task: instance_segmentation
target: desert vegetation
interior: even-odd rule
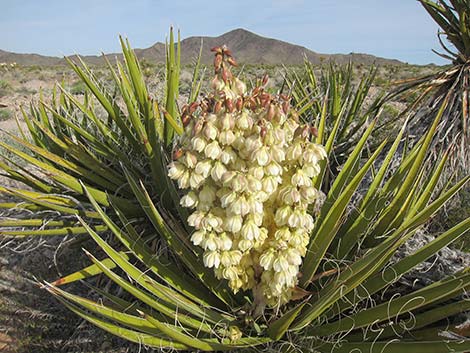
[[[303,65],[239,65],[230,49],[221,44],[212,48],[213,65],[202,63],[202,50],[192,64],[181,65],[181,45],[170,30],[164,65],[139,59],[127,41],[121,38],[122,56],[115,62],[104,56],[102,65],[88,64],[80,58],[68,59],[68,66],[40,67],[4,66],[0,83],[1,173],[0,196],[1,295],[0,300],[0,348],[18,352],[170,350],[308,352],[468,352],[470,344],[465,314],[470,306],[466,294],[470,285],[468,247],[469,220],[468,163],[468,7],[464,1],[420,1],[458,50],[448,67],[313,63],[306,58]],[[429,271],[445,250],[461,261],[438,278],[416,281],[416,267]],[[30,273],[14,273],[19,268]]]

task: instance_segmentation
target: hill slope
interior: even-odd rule
[[[187,38],[181,41],[182,63],[190,63],[198,55],[201,43],[203,43],[202,59],[203,63],[209,64],[213,57],[210,48],[226,44],[235,54],[235,58],[239,63],[256,64],[270,64],[274,65],[281,64],[290,65],[301,64],[305,55],[312,62],[316,64],[330,60],[340,63],[351,61],[356,63],[369,64],[375,63],[380,65],[389,64],[398,65],[403,63],[397,60],[381,58],[372,55],[355,53],[345,54],[320,54],[301,46],[270,38],[263,37],[243,29],[236,29],[217,37],[205,37],[199,36]],[[0,62],[16,62],[21,65],[40,65],[51,66],[65,63],[64,59],[55,57],[44,56],[36,54],[19,54],[0,51]],[[165,47],[163,43],[158,42],[148,48],[135,50],[138,57],[156,63],[165,63]],[[84,56],[85,61],[91,64],[103,64],[101,56]],[[106,54],[107,58],[121,57],[121,54]]]

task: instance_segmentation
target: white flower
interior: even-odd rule
[[[219,135],[219,142],[223,145],[230,145],[234,142],[236,137],[235,137],[234,133],[230,130],[225,130],[227,131],[222,131]]]
[[[237,158],[237,156],[233,150],[229,147],[227,148],[225,148],[220,155],[220,161],[225,164],[233,163]]]
[[[292,177],[291,180],[292,184],[296,186],[304,186],[309,187],[312,185],[312,181],[310,177],[306,174],[304,172],[302,169],[298,169]]]
[[[266,146],[263,146],[253,152],[252,160],[253,159],[257,161],[257,162],[260,166],[264,166],[268,164],[270,160],[270,156],[268,150]]]
[[[235,122],[233,117],[232,114],[227,113],[226,115],[225,113],[219,121],[219,125],[222,130],[230,130],[234,128]]]
[[[180,202],[181,206],[188,208],[193,208],[197,206],[198,202],[198,198],[195,192],[191,191],[188,194],[182,197]]]
[[[242,226],[243,218],[239,215],[233,215],[225,218],[224,223],[224,229],[229,232],[236,233],[240,231]]]
[[[204,151],[206,157],[212,159],[218,159],[222,151],[217,141],[213,141],[207,145]]]
[[[286,206],[280,208],[276,211],[275,216],[275,222],[277,226],[281,226],[286,225],[292,213],[292,210],[290,206],[286,205]]]
[[[183,174],[186,170],[186,168],[182,163],[178,162],[172,162],[171,164],[170,162],[168,174],[171,179],[176,180],[182,177]]]
[[[285,153],[283,149],[280,146],[274,145],[271,148],[271,155],[274,161],[275,161],[278,163],[282,163],[285,159]]]
[[[200,211],[197,211],[193,213],[188,217],[188,224],[193,227],[197,229],[200,229],[202,222],[205,216],[205,213]]]
[[[226,167],[220,162],[218,161],[216,161],[211,171],[211,176],[213,180],[217,182],[221,180],[222,177],[227,171]]]
[[[249,250],[253,247],[253,241],[245,239],[242,239],[238,244],[239,249],[243,252],[245,252]]]
[[[255,240],[259,238],[261,231],[260,233],[260,228],[253,222],[251,221],[247,221],[243,226],[241,230],[241,235],[243,239],[250,240]]]
[[[274,260],[275,260],[275,255],[276,257],[274,250],[271,248],[270,248],[260,256],[259,260],[260,266],[264,268],[265,270],[269,270],[272,269]]]
[[[199,230],[195,232],[194,232],[192,236],[191,235],[191,240],[193,244],[197,246],[201,244],[203,241],[205,237],[206,233],[204,230]]]
[[[238,194],[230,189],[226,188],[222,189],[221,188],[221,192],[219,194],[221,204],[222,208],[226,208],[236,200],[238,196]]]
[[[206,234],[206,236],[202,242],[201,245],[205,250],[213,251],[219,249],[217,238],[216,234],[214,232],[210,232]]]
[[[233,191],[240,193],[246,190],[248,185],[248,183],[246,178],[243,174],[239,173],[241,174],[237,174],[231,181],[230,185]]]
[[[219,251],[208,251],[204,253],[203,258],[204,266],[208,268],[212,268],[213,267],[218,268],[220,264],[220,254],[217,252]]]
[[[220,254],[220,263],[222,266],[223,267],[228,267],[232,265],[232,259],[231,261],[230,251],[222,251]]]
[[[209,231],[216,230],[220,228],[223,222],[221,218],[214,215],[210,213],[209,213],[202,219],[201,223],[201,227],[206,230]]]
[[[251,167],[248,172],[248,174],[249,174],[255,178],[255,179],[260,180],[264,177],[264,169],[263,167],[255,166],[256,167]]]
[[[231,249],[232,245],[232,239],[228,236],[226,232],[222,232],[224,233],[221,233],[218,239],[218,249],[221,250],[227,251]]]
[[[185,153],[182,159],[187,167],[193,170],[197,163],[197,159],[195,155],[189,151]]]
[[[269,177],[265,177],[262,181],[262,190],[268,194],[272,194],[277,188],[278,184],[278,178],[273,176],[267,176]]]
[[[243,112],[238,118],[236,121],[236,123],[237,127],[243,130],[247,130],[252,128],[251,127],[253,126],[253,119],[245,112]]]
[[[300,142],[295,142],[294,144],[288,147],[286,156],[288,161],[295,161],[300,159],[302,155],[303,151],[302,147]]]
[[[189,179],[189,186],[193,189],[198,189],[204,181],[206,179],[201,174],[194,172],[192,172]]]
[[[205,178],[207,178],[212,168],[212,164],[211,160],[202,160],[197,163],[195,168],[195,172],[201,175]]]
[[[253,194],[252,196],[248,197],[248,201],[247,199],[249,205],[251,214],[262,214],[263,212],[263,203],[257,199]]]
[[[288,223],[289,227],[294,228],[303,227],[304,223],[304,221],[303,212],[297,209],[289,216],[288,221]]]
[[[298,250],[294,248],[290,248],[285,252],[287,260],[291,265],[299,266],[302,262],[301,256]]]
[[[297,189],[296,187],[288,186],[286,186],[279,191],[279,198],[285,203],[289,205],[300,202],[301,197],[300,193]]]
[[[264,170],[265,170],[267,175],[276,176],[280,175],[282,174],[282,170],[281,166],[278,163],[274,162],[270,162],[265,168],[264,166]]]
[[[223,271],[223,277],[228,280],[235,281],[238,279],[238,274],[237,267],[235,266],[229,266],[231,267],[224,268]]]
[[[261,190],[262,189],[262,185],[261,181],[254,177],[250,175],[248,175],[247,178],[248,185],[247,187],[250,192],[255,193]]]
[[[278,255],[273,262],[273,270],[276,272],[287,271],[289,266],[289,263],[285,257],[280,254],[278,254]]]
[[[185,189],[189,187],[190,185],[190,173],[187,169],[179,178],[178,181],[178,185],[180,189]]]
[[[244,216],[250,212],[250,208],[245,196],[240,196],[232,203],[228,206],[227,210],[232,214]]]
[[[208,123],[206,123],[204,128],[203,131],[204,136],[209,140],[214,140],[216,139],[218,135],[218,131],[216,127],[212,124]]]
[[[284,227],[279,228],[275,233],[275,239],[285,241],[289,241],[289,240],[291,237],[291,233],[289,229],[289,228],[284,226]]]
[[[206,146],[206,142],[203,138],[195,136],[191,141],[192,147],[195,151],[200,152],[204,151],[204,150]]]
[[[313,187],[301,187],[300,190],[300,194],[302,198],[306,203],[310,204],[312,203],[320,197],[318,190]]]

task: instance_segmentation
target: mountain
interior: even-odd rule
[[[182,63],[191,63],[198,54],[202,42],[203,43],[202,62],[208,64],[212,61],[213,55],[210,51],[211,47],[224,45],[231,49],[237,62],[249,64],[281,64],[290,65],[301,64],[305,56],[315,64],[330,60],[340,63],[345,63],[350,61],[367,65],[375,63],[379,65],[391,64],[396,65],[404,64],[398,60],[382,58],[367,54],[354,53],[346,54],[324,54],[318,53],[301,46],[270,38],[263,37],[243,29],[236,29],[217,37],[207,37],[197,36],[187,38],[181,41]],[[16,62],[21,65],[42,65],[49,66],[65,64],[65,60],[61,58],[44,56],[36,54],[19,54],[0,51],[0,62]],[[163,43],[158,42],[148,48],[134,50],[140,59],[144,58],[150,62],[159,63],[165,63],[165,47]],[[91,64],[100,65],[104,62],[101,56],[83,56],[84,60]],[[109,59],[122,58],[121,54],[105,54]]]

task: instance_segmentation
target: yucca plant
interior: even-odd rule
[[[121,39],[123,62],[118,61],[115,67],[106,61],[114,81],[110,83],[101,82],[91,69],[77,56],[80,65],[68,60],[70,66],[87,87],[83,99],[72,95],[60,84],[54,89],[50,104],[42,97],[37,105],[31,104],[29,114],[22,107],[22,113],[28,131],[23,131],[19,125],[20,137],[4,132],[6,139],[0,142],[3,152],[0,158],[0,167],[6,176],[29,186],[24,189],[0,187],[0,192],[6,196],[22,200],[22,202],[0,202],[0,208],[7,209],[14,208],[34,211],[51,210],[47,219],[3,219],[0,226],[22,228],[8,233],[19,237],[26,236],[79,235],[87,232],[77,221],[74,215],[80,215],[90,221],[98,230],[103,231],[106,227],[99,219],[98,214],[87,209],[89,202],[82,184],[86,186],[97,202],[105,207],[110,207],[111,203],[119,205],[130,218],[143,214],[122,172],[123,167],[129,169],[153,191],[166,196],[161,200],[166,207],[174,209],[174,191],[165,171],[166,162],[164,150],[170,150],[174,130],[181,132],[176,119],[179,113],[177,105],[180,62],[180,50],[179,43],[175,46],[173,34],[171,30],[167,51],[166,90],[161,104],[148,92],[136,58],[127,42]],[[188,103],[198,95],[200,86],[196,80]]]
[[[461,222],[401,261],[390,262],[393,254],[469,180],[469,176],[441,190],[435,189],[449,154],[444,152],[434,168],[426,168],[427,154],[446,105],[438,113],[428,132],[409,150],[404,147],[398,166],[391,166],[405,132],[404,126],[386,152],[386,140],[369,154],[367,146],[377,120],[372,119],[331,184],[325,176],[341,123],[326,129],[327,114],[320,116],[317,129],[298,119],[298,113],[290,107],[290,97],[270,95],[262,83],[249,92],[231,72],[232,54],[224,47],[215,48],[215,75],[212,93],[180,109],[162,111],[149,99],[137,60],[127,44],[123,45],[125,61],[114,74],[119,96],[109,96],[105,88],[96,84],[91,71],[73,66],[91,91],[82,104],[65,92],[54,110],[41,103],[28,121],[33,141],[27,142],[27,135],[17,140],[33,154],[25,153],[4,142],[2,146],[42,170],[43,178],[9,159],[2,165],[7,175],[28,185],[37,191],[3,188],[2,192],[24,199],[18,206],[34,210],[51,209],[77,218],[49,221],[46,230],[18,231],[7,227],[42,226],[41,218],[1,221],[3,235],[20,236],[35,234],[88,234],[106,255],[100,259],[85,250],[92,263],[89,267],[43,286],[74,313],[102,329],[133,342],[156,348],[211,351],[271,349],[275,351],[364,352],[464,352],[470,349],[469,339],[442,340],[441,332],[454,332],[445,319],[470,308],[470,303],[462,296],[470,285],[468,269],[416,290],[386,299],[389,288],[398,278],[470,230],[470,219]],[[124,295],[93,287],[102,299],[96,302],[60,288],[79,279],[92,283],[96,275],[106,276]],[[174,104],[177,80],[169,67],[167,103]],[[109,188],[80,168],[91,168],[98,176],[120,184]],[[360,184],[371,180],[361,200],[355,201]],[[175,56],[170,42],[168,66]],[[105,117],[97,116],[102,108]],[[161,246],[153,246],[156,238]]]
[[[317,126],[323,116],[327,117],[324,127],[329,135],[336,128],[335,142],[329,163],[332,178],[337,175],[337,169],[343,165],[361,136],[370,121],[381,114],[383,107],[386,102],[384,98],[385,92],[378,92],[374,98],[370,93],[378,68],[373,66],[355,83],[355,77],[362,74],[350,63],[346,65],[339,65],[331,62],[323,66],[317,67],[306,59],[302,68],[285,68],[285,86],[284,91],[290,95],[292,104],[302,120]],[[390,127],[392,122],[381,119],[374,131],[375,136]],[[373,149],[381,142],[377,138],[373,137],[369,143]]]
[[[452,164],[464,171],[468,171],[470,158],[469,150],[470,140],[470,93],[469,89],[470,85],[470,2],[466,0],[418,0],[440,28],[438,32],[438,38],[444,52],[440,53],[432,50],[438,55],[450,61],[447,65],[435,73],[422,77],[400,82],[394,90],[390,93],[390,97],[409,93],[413,91],[420,92],[412,107],[419,107],[418,113],[415,117],[415,124],[421,125],[430,123],[429,116],[435,113],[447,96],[448,105],[445,111],[437,136],[441,144],[448,145],[455,144],[455,151],[452,155]]]

